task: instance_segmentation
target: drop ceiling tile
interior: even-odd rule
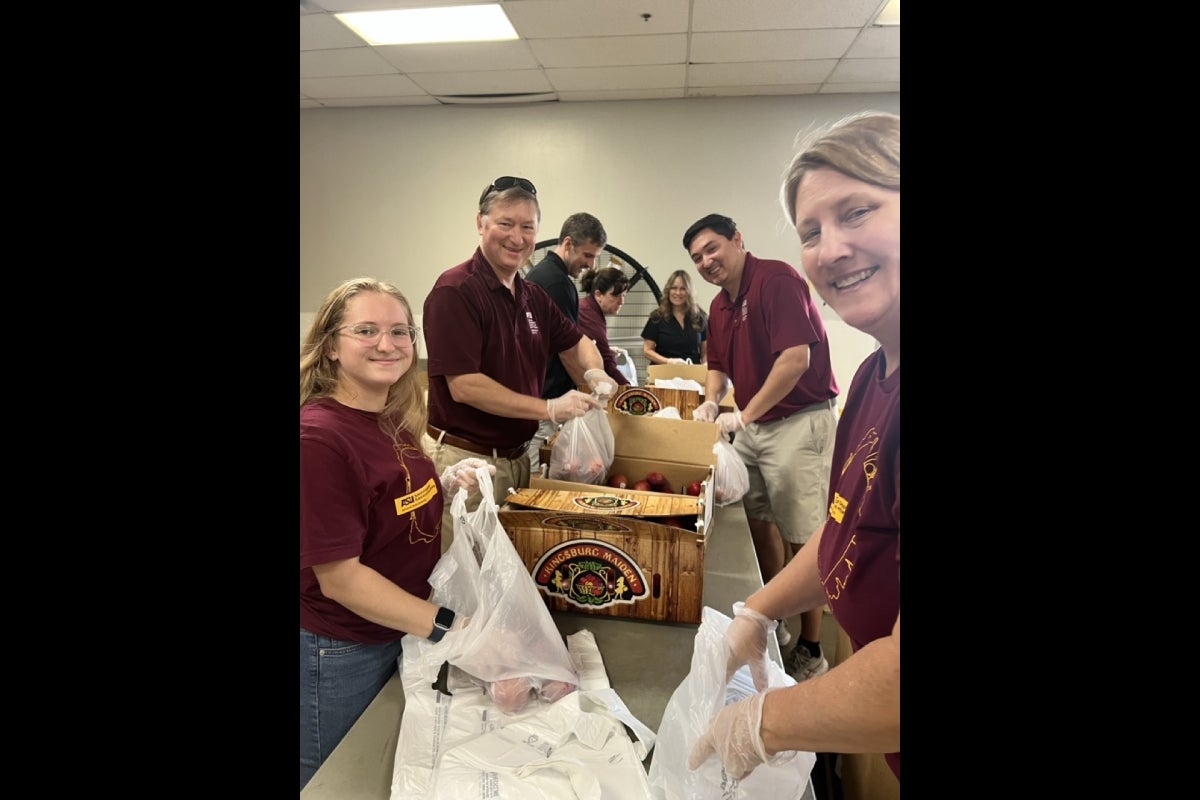
[[[548,68],[555,68],[683,63],[687,60],[687,38],[685,34],[541,39],[530,40],[529,46],[540,64]]]
[[[768,85],[821,83],[825,80],[838,62],[831,60],[754,62],[732,64],[701,64],[688,66],[688,86]]]
[[[792,84],[745,86],[740,85],[719,87],[689,87],[687,91],[687,97],[761,96],[766,95],[793,95],[816,94],[822,84]]]
[[[848,59],[841,61],[828,77],[829,83],[864,82],[900,82],[900,59],[894,59]]]
[[[529,42],[519,41],[489,42],[444,43],[382,46],[375,48],[387,62],[407,73],[459,71],[479,71],[495,69],[504,70],[534,68],[539,66],[530,49]]]
[[[730,31],[823,28],[860,28],[868,23],[881,4],[881,0],[767,0],[694,0],[691,25],[693,31]]]
[[[423,94],[423,89],[406,76],[398,75],[343,77],[300,79],[300,90],[306,96],[318,98],[347,97],[398,97]]]
[[[435,95],[534,93],[548,92],[555,89],[540,69],[516,70],[443,72],[415,73],[410,76],[413,82],[423,90]]]
[[[312,50],[300,53],[300,78],[395,74],[399,71],[381,58],[373,48],[365,46],[360,48],[346,49]]]
[[[520,35],[527,39],[577,37],[581,35],[596,36],[666,34],[687,32],[688,26],[688,12],[689,0],[509,0],[502,5],[506,13]],[[641,18],[643,12],[652,15],[647,22]]]
[[[629,90],[599,90],[559,91],[559,98],[564,101],[608,101],[631,100],[670,99],[684,98],[684,92],[682,88],[663,88],[661,89]]]
[[[829,30],[793,30],[742,32],[694,33],[688,60],[690,64],[779,60],[833,59],[842,58],[858,33],[858,29],[833,29]]]
[[[847,58],[900,58],[900,26],[889,27],[869,27],[862,30],[858,38],[850,47],[846,53]]]
[[[311,50],[359,47],[367,43],[332,16],[325,15],[308,14],[299,17],[300,51]]]
[[[581,68],[545,69],[546,74],[559,91],[575,91],[590,90],[683,88],[686,69],[681,65],[618,66]]]
[[[425,94],[410,96],[370,97],[344,97],[326,98],[321,100],[322,105],[328,107],[390,106],[413,106],[440,105],[436,99]]]

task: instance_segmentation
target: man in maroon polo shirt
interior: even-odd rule
[[[682,242],[703,279],[721,288],[710,304],[705,402],[693,412],[694,419],[719,422],[723,435],[734,434],[734,447],[747,466],[751,483],[743,501],[764,584],[770,581],[786,564],[785,539],[794,555],[824,522],[837,418],[834,403],[839,390],[832,371],[826,330],[805,278],[786,262],[757,258],[746,250],[741,233],[730,217],[712,213],[687,228]],[[819,644],[823,607],[804,613],[796,647],[784,662],[797,682],[829,670]],[[740,408],[718,415],[718,404],[731,377]],[[791,637],[780,635],[782,645]]]
[[[557,398],[540,397],[550,356],[556,353],[575,378],[602,395],[613,391],[598,350],[542,288],[525,280],[518,271],[535,247],[541,214],[534,185],[528,179],[504,176],[487,185],[480,198],[476,221],[481,242],[470,259],[441,273],[423,304],[423,326],[427,352],[429,427],[424,443],[440,471],[468,457],[481,457],[497,467],[494,482],[496,501],[503,504],[509,488],[528,487],[531,469],[525,449],[544,418],[560,423],[601,405],[589,394],[572,389]],[[446,505],[441,533],[443,553],[452,540],[451,504]],[[468,502],[469,511],[478,507],[478,495]]]

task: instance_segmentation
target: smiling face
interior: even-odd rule
[[[675,278],[667,290],[669,299],[673,309],[680,313],[688,308],[689,294],[688,288],[682,278]]]
[[[727,238],[710,228],[705,228],[696,234],[690,244],[688,252],[701,277],[710,283],[722,288],[732,297],[736,297],[745,261],[745,251],[742,245],[742,233],[736,230],[732,239]]]
[[[510,279],[533,252],[536,241],[539,224],[538,210],[532,200],[520,198],[514,200],[494,202],[485,214],[477,214],[477,227],[481,237],[480,248],[485,258],[503,280]]]
[[[390,295],[378,292],[361,292],[347,301],[341,326],[373,325],[380,331],[378,341],[371,343],[360,341],[346,329],[338,330],[329,340],[329,358],[338,363],[338,388],[334,395],[341,403],[366,410],[381,410],[386,402],[388,390],[413,365],[414,347],[410,337],[394,338],[390,332],[395,326],[410,326],[412,322],[402,304]]]
[[[568,273],[572,278],[577,278],[586,269],[591,269],[595,267],[597,258],[603,247],[594,241],[578,242],[568,236],[564,241],[562,251],[560,255],[566,265]]]
[[[899,341],[900,307],[900,193],[852,178],[834,169],[820,168],[809,171],[798,186],[795,195],[796,217],[794,221],[801,245],[801,260],[804,271],[823,300],[847,323],[886,344]]]

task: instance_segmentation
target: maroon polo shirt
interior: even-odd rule
[[[806,280],[790,265],[782,261],[759,259],[747,251],[737,298],[731,301],[724,290],[719,291],[710,304],[708,338],[707,367],[728,374],[743,405],[760,390],[780,353],[789,347],[809,345],[809,365],[794,388],[779,402],[755,421],[762,423],[781,418],[811,404],[836,397],[839,391],[831,366],[826,330]]]
[[[828,516],[820,539],[817,560],[829,606],[855,651],[872,641],[890,634],[900,607],[900,368],[883,378],[884,356],[879,348],[863,361],[852,380],[837,428],[830,486]],[[896,776],[900,776],[900,753],[886,754],[886,759]]]
[[[514,279],[514,292],[503,286],[478,247],[470,260],[442,272],[424,303],[422,324],[427,350],[427,368],[429,379],[429,423],[450,433],[488,447],[509,449],[526,443],[538,430],[538,421],[501,417],[453,400],[445,376],[482,373],[515,392],[540,398],[550,356],[576,346],[583,334],[543,289],[526,281],[518,272]]]
[[[608,340],[606,315],[593,294],[589,294],[580,300],[579,309],[579,328],[595,342],[601,354],[605,371],[619,386],[629,385],[629,379],[621,372]]]

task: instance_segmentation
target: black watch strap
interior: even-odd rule
[[[445,607],[439,607],[435,616],[434,627],[428,639],[435,643],[440,641],[444,635],[452,626],[455,620],[456,616],[454,611]]]

